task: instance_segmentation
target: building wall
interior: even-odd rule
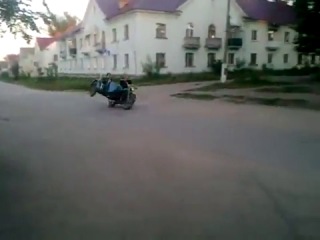
[[[29,54],[29,55],[24,56],[24,58],[20,58],[19,63],[20,70],[24,72],[26,74],[30,74],[30,76],[36,76],[37,74],[36,70],[34,66],[34,56],[33,54]]]
[[[84,28],[80,33],[76,34],[78,53],[75,58],[68,56],[64,59],[59,58],[59,72],[74,74],[99,74],[109,72],[113,74],[128,74],[143,75],[142,63],[146,62],[148,56],[155,62],[157,53],[165,53],[166,61],[166,68],[161,69],[161,73],[175,73],[208,71],[208,53],[214,53],[217,60],[223,60],[227,2],[223,0],[189,0],[178,9],[177,13],[170,13],[146,11],[134,11],[121,15],[109,21],[104,21],[105,17],[95,2],[91,0],[83,22]],[[252,68],[262,68],[268,61],[268,51],[266,47],[268,43],[268,23],[261,21],[250,22],[243,20],[244,13],[236,3],[232,1],[230,12],[231,24],[239,26],[242,31],[238,34],[243,40],[243,46],[237,50],[228,50],[228,54],[233,52],[236,60],[245,62],[248,67],[252,53],[257,54],[257,64]],[[295,34],[293,30],[283,25],[275,34],[275,38],[279,43],[279,49],[273,52],[272,67],[278,69],[290,68],[297,65],[297,54],[294,50],[293,40]],[[105,31],[108,54],[102,56],[96,53],[93,45],[89,47],[91,52],[89,56],[82,55],[78,40],[90,32],[91,36],[95,30]],[[183,47],[183,43],[187,27],[190,22],[194,27],[194,37],[200,37],[200,48],[196,50],[188,50]],[[208,28],[210,24],[214,24],[216,29],[216,37],[222,39],[222,45],[220,49],[212,50],[205,49],[205,42],[208,35]],[[158,23],[166,24],[167,39],[156,39],[156,27]],[[194,67],[185,67],[185,55],[190,52],[194,54]],[[129,27],[129,39],[124,41],[124,27],[127,23]],[[290,43],[284,43],[284,35],[286,31],[290,32]],[[251,38],[252,30],[256,30],[259,38],[253,42]],[[129,68],[124,68],[125,54],[129,55]],[[117,29],[117,41],[113,42],[112,29]],[[66,42],[59,42],[60,50],[66,49]],[[288,63],[284,63],[284,54],[288,54]],[[114,54],[117,59],[117,67],[114,69]],[[237,61],[229,67],[234,68]]]
[[[41,51],[39,47],[36,43],[35,50],[35,51],[33,59],[33,63],[34,69],[33,71],[35,75],[38,75],[38,68],[41,68],[45,76],[47,72],[46,69],[46,68],[50,67],[50,64],[54,62],[55,58],[54,57],[56,54],[58,57],[58,53],[59,49],[57,43],[58,42],[54,42],[42,50]],[[56,62],[58,63],[58,58]]]
[[[268,53],[273,54],[273,59],[272,64],[273,68],[278,69],[282,69],[291,68],[297,65],[297,53],[294,49],[294,41],[295,33],[292,29],[287,26],[281,26],[275,33],[274,41],[278,44],[279,48],[275,51],[268,51],[266,48],[269,43],[268,38],[268,24],[262,21],[256,22],[248,22],[244,23],[245,33],[243,52],[243,57],[248,65],[250,62],[250,57],[251,53],[257,53],[257,68],[261,68],[264,64],[268,64]],[[257,40],[253,41],[251,37],[252,30],[257,30]],[[289,32],[289,43],[286,43],[284,39],[285,32]],[[288,54],[288,63],[284,62],[284,54]]]
[[[68,45],[67,43],[70,38],[65,41],[58,42],[61,50],[66,50],[67,54],[66,59],[59,58],[59,73],[76,74],[105,74],[110,71],[114,74],[121,74],[125,73],[130,74],[136,74],[134,54],[135,49],[134,45],[135,39],[135,32],[134,27],[136,26],[134,17],[130,14],[124,15],[123,17],[114,19],[110,22],[104,21],[105,17],[95,2],[96,1],[90,1],[83,23],[83,30],[79,33],[75,35],[77,47],[77,53],[76,57],[71,57],[68,50]],[[101,37],[102,31],[105,31],[106,41],[106,47],[109,53],[101,55],[96,52],[92,40],[92,36],[95,31],[99,32]],[[84,39],[87,34],[91,34],[91,46],[87,47],[80,47],[80,39]],[[127,23],[129,26],[129,40],[124,40],[124,27]],[[124,63],[124,55],[129,53],[129,68],[125,68]],[[117,32],[117,41],[113,42],[113,36],[112,29],[115,28]],[[117,67],[114,69],[113,55],[117,55]],[[89,50],[90,52],[89,56],[86,56],[81,52]]]

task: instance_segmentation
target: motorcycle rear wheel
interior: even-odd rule
[[[97,92],[96,87],[93,83],[90,87],[90,89],[89,93],[91,97],[95,96]]]

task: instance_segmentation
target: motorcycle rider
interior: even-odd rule
[[[103,91],[107,92],[110,96],[118,97],[122,99],[127,98],[128,96],[128,87],[125,87],[123,83],[121,82],[124,80],[120,80],[120,84],[112,80],[112,77],[110,73],[107,73],[105,77],[102,78],[103,87]]]

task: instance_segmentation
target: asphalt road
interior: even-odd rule
[[[101,97],[91,98],[83,93],[58,93],[35,91],[16,86],[0,83],[0,240],[114,240],[161,240],[215,239],[220,240],[281,240],[320,239],[320,112],[245,105],[237,105],[220,102],[202,102],[172,98],[168,95],[188,86],[183,85],[143,88],[138,91],[138,103],[131,112],[120,109],[108,109],[105,99]]]

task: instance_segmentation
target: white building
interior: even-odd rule
[[[59,51],[56,40],[55,38],[43,37],[42,38],[38,37],[36,40],[34,51],[34,55],[33,62],[36,74],[36,76],[43,75],[41,76],[46,76],[47,74],[47,69],[51,67],[53,63],[57,64],[58,58],[58,53]],[[44,74],[40,74],[41,71]]]
[[[34,48],[20,48],[19,59],[20,74],[21,73],[23,73],[27,75],[34,76],[35,76],[35,71],[33,62],[34,56]]]
[[[209,67],[214,60],[222,60],[224,53],[227,7],[227,0],[147,0],[143,1],[135,0],[90,0],[82,23],[73,30],[64,35],[59,42],[59,74],[96,74],[109,72],[117,74],[143,75],[142,63],[146,63],[148,57],[161,68],[162,73],[200,72],[209,70]],[[279,69],[291,68],[302,63],[294,49],[295,32],[291,26],[295,20],[293,9],[280,0],[231,0],[229,37],[227,41],[227,54],[229,67],[250,67],[258,69],[264,67]],[[310,60],[316,62],[315,56]]]

